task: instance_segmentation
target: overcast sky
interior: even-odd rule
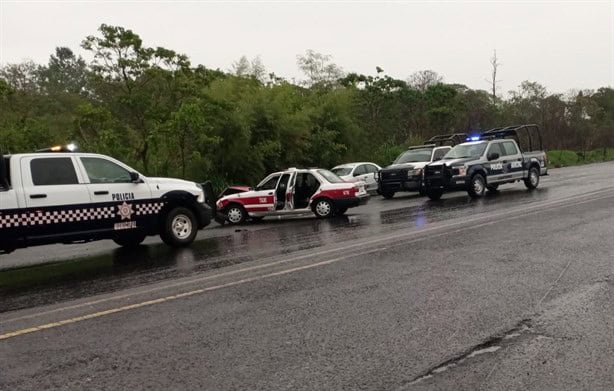
[[[443,75],[446,82],[465,84],[472,88],[486,89],[490,70],[489,60],[495,48],[502,65],[499,70],[501,93],[515,88],[525,79],[545,84],[550,92],[565,92],[570,89],[591,89],[614,85],[614,1],[465,1],[429,2],[423,1],[365,2],[360,1],[314,2],[104,1],[18,1],[0,0],[0,62],[4,64],[31,59],[45,64],[56,46],[67,46],[82,53],[79,44],[85,36],[94,34],[101,23],[117,25],[132,29],[150,46],[162,46],[188,55],[193,63],[226,70],[243,54],[249,58],[260,56],[268,70],[286,78],[301,77],[296,65],[296,56],[310,49],[333,56],[335,62],[346,71],[374,74],[377,65],[391,76],[404,79],[417,70],[431,69]]]

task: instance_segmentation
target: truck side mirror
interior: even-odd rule
[[[136,172],[132,172],[134,171],[130,172],[130,178],[132,183],[142,183],[142,181],[139,174]]]
[[[488,153],[487,160],[490,161],[495,160],[499,158],[500,157],[498,153],[494,152],[489,154]]]

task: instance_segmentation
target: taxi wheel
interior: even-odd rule
[[[164,217],[162,231],[160,235],[163,241],[168,245],[174,247],[183,247],[191,244],[194,240],[197,233],[197,223],[193,212],[185,207],[175,207],[168,212]]]
[[[333,206],[330,200],[323,198],[314,201],[312,209],[317,218],[327,218],[333,216]]]
[[[236,204],[232,204],[226,208],[226,218],[230,224],[235,225],[243,223],[247,218],[247,213],[242,205]]]
[[[138,232],[139,233],[129,233],[123,234],[112,239],[118,245],[124,247],[136,247],[140,245],[146,238],[146,234]]]

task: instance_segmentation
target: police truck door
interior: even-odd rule
[[[79,158],[86,181],[90,197],[94,205],[112,207],[116,216],[112,220],[113,224],[104,228],[109,229],[120,230],[137,228],[137,218],[143,220],[143,215],[139,213],[140,205],[152,197],[149,185],[140,180],[134,181],[131,177],[130,170],[110,160],[96,156],[83,156]],[[141,221],[139,225],[147,225],[147,221]],[[149,217],[154,216],[147,213]]]
[[[26,206],[29,210],[27,214],[27,222],[28,226],[27,237],[61,235],[90,230],[89,215],[90,197],[81,175],[75,166],[75,157],[69,156],[56,156],[44,155],[23,157],[20,162],[22,175],[22,183]]]

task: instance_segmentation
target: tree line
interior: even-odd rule
[[[309,50],[297,58],[297,65],[306,77],[303,81],[287,80],[267,71],[260,60],[241,57],[229,72],[192,64],[187,56],[162,47],[146,47],[138,34],[122,27],[102,24],[96,34],[85,38],[80,46],[87,52],[88,61],[65,47],[57,47],[46,65],[27,61],[0,67],[0,149],[4,152],[25,152],[74,140],[82,150],[111,155],[135,167],[147,175],[182,177],[199,181],[210,179],[219,186],[228,183],[254,183],[269,172],[291,166],[329,167],[348,161],[371,161],[386,165],[407,146],[421,142],[436,134],[474,131],[503,125],[533,123],[540,125],[546,149],[569,149],[583,153],[590,150],[614,146],[614,89],[581,90],[560,94],[550,93],[540,83],[525,81],[505,99],[496,94],[496,56],[493,63],[492,91],[471,89],[461,84],[445,83],[442,76],[432,71],[417,72],[407,80],[394,79],[378,66],[372,75],[344,72],[329,56]]]

